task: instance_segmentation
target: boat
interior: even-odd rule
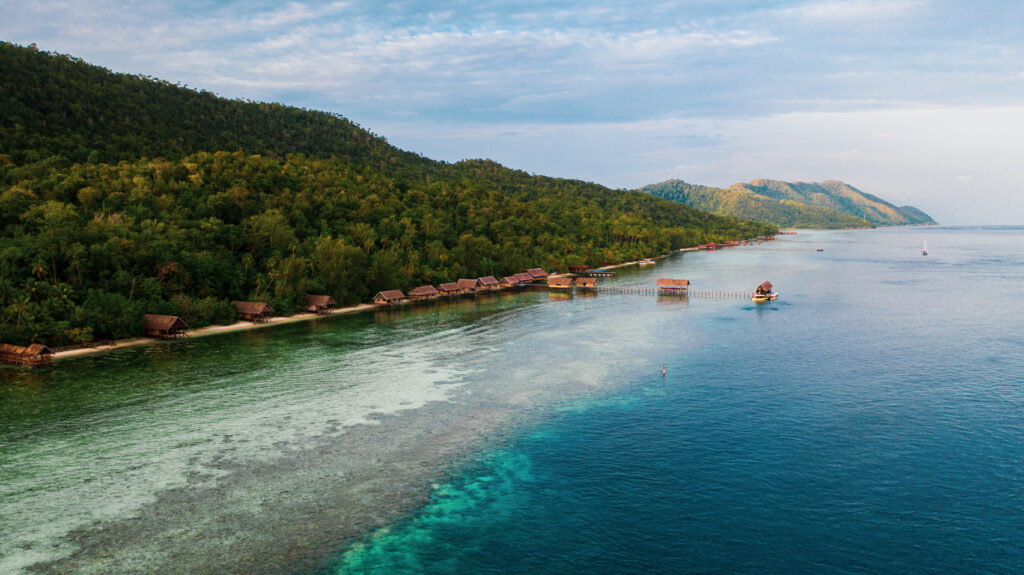
[[[777,300],[779,295],[778,293],[773,291],[771,282],[766,281],[758,285],[752,297],[752,301],[756,303],[760,303]]]
[[[649,259],[645,259],[638,262],[641,266],[649,265],[653,265],[656,263],[655,260],[648,258]]]
[[[928,255],[927,248],[927,240],[925,240],[923,245],[922,254],[923,256],[927,256]]]

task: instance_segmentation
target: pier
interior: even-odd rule
[[[668,297],[694,297],[714,299],[748,299],[752,297],[752,292],[728,290],[688,290],[684,292],[671,292],[655,287],[628,287],[606,286],[598,286],[587,290],[588,292],[621,295],[628,295],[651,296],[664,295]]]

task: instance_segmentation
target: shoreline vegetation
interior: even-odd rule
[[[322,314],[305,312],[287,316],[274,316],[263,322],[241,321],[226,325],[214,325],[188,330],[188,338],[201,337],[276,326],[286,324],[352,314],[382,308],[372,303],[360,303],[355,305],[332,309],[330,313]],[[51,355],[54,361],[141,346],[164,343],[173,343],[179,340],[170,340],[153,337],[138,337],[116,340],[106,344],[56,352]],[[605,271],[640,264],[643,259],[600,267]],[[697,247],[686,247],[671,253],[698,251]],[[649,259],[663,259],[672,253],[653,256]],[[548,277],[558,277],[572,274],[553,274]]]
[[[500,278],[503,271],[535,267],[546,270],[629,261],[686,247],[773,234],[777,226],[710,214],[637,191],[611,189],[591,182],[549,177],[512,169],[485,158],[443,163],[400,149],[340,115],[271,103],[231,100],[144,76],[116,74],[73,57],[0,42],[0,68],[6,105],[0,108],[0,343],[21,346],[80,347],[93,342],[132,340],[146,333],[145,316],[179,317],[187,326],[234,325],[241,314],[232,302],[264,302],[274,315],[287,316],[307,310],[306,295],[319,293],[343,307],[369,301],[373,294],[441,284],[455,278]]]

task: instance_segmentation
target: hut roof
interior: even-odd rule
[[[145,330],[150,331],[169,331],[173,329],[189,329],[187,323],[177,316],[154,314],[144,314],[144,322]]]
[[[423,285],[415,288],[409,292],[409,296],[426,296],[435,295],[439,292],[434,286],[430,285]]]
[[[565,277],[548,277],[548,285],[554,287],[571,287],[573,284],[573,278]]]
[[[542,278],[547,277],[548,274],[541,268],[532,268],[525,271],[533,278]]]
[[[307,295],[305,299],[306,306],[310,307],[314,306],[319,307],[326,307],[330,305],[338,305],[338,302],[332,297],[328,295]]]
[[[497,286],[499,283],[497,279],[493,276],[487,276],[478,278],[480,285],[491,287],[489,286]]]
[[[26,347],[9,344],[0,344],[0,355],[11,356],[26,359],[35,357],[46,354],[51,354],[52,352],[46,345],[35,343]]]
[[[686,279],[681,279],[659,278],[656,282],[657,287],[674,289],[675,288],[683,288],[688,286],[690,282]]]
[[[235,302],[238,313],[249,315],[260,315],[266,313],[274,313],[274,309],[266,302]]]
[[[460,288],[457,282],[446,282],[440,284],[440,291],[445,292],[456,291]]]
[[[533,281],[534,277],[528,273],[525,272],[515,273],[514,277],[521,282],[529,282]]]
[[[502,278],[500,282],[508,283],[512,285],[516,285],[516,284],[520,283],[520,281],[517,277],[513,275],[514,276],[507,276]]]
[[[764,290],[769,291],[773,288],[773,285],[768,281],[764,281],[757,287]]]
[[[575,283],[576,287],[596,287],[597,283],[597,278],[592,278],[583,277],[579,278],[576,278]]]
[[[466,279],[460,278],[457,283],[459,289],[475,289],[479,283],[479,279]]]
[[[567,267],[571,273],[581,273],[586,272],[590,270],[590,266],[583,264],[571,264]]]
[[[393,290],[385,290],[380,292],[374,296],[374,300],[380,299],[384,299],[386,301],[405,299],[405,294],[401,290],[395,289]]]

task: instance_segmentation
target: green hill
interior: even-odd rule
[[[725,189],[693,185],[679,180],[671,180],[645,187],[641,191],[712,213],[759,221],[782,227],[817,228],[848,228],[936,223],[926,214],[911,206],[897,207],[877,197],[860,191],[842,182],[830,181],[819,183],[792,183],[770,180],[757,180],[744,184],[737,184]]]
[[[226,99],[149,78],[114,73],[72,58],[0,42],[0,284],[0,342],[57,344],[99,337],[126,337],[140,334],[143,312],[182,315],[193,327],[235,320],[231,300],[268,300],[281,314],[299,310],[307,293],[330,294],[343,304],[364,301],[378,291],[487,275],[503,276],[530,267],[560,268],[577,263],[596,265],[644,257],[686,246],[771,233],[773,226],[712,215],[635,191],[611,190],[592,183],[533,175],[481,159],[448,164],[401,150],[338,115],[277,105]]]

